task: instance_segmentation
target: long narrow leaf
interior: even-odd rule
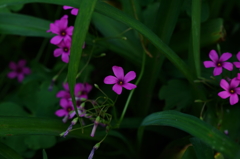
[[[23,159],[18,153],[8,146],[2,143],[0,143],[0,157],[3,157],[7,159]]]
[[[80,4],[80,7],[81,9],[78,15],[77,16],[74,27],[74,31],[72,41],[70,57],[70,60],[68,68],[68,79],[70,90],[74,105],[75,111],[78,112],[76,106],[74,91],[74,87],[76,82],[76,76],[78,72],[79,65],[82,52],[82,47],[84,43],[86,35],[87,35],[89,25],[91,20],[92,14],[94,10],[97,0],[90,0],[92,1],[86,0],[82,0]]]
[[[201,0],[196,0],[192,1],[192,26],[191,31],[192,38],[191,36],[192,42],[192,47],[190,51],[192,54],[193,59],[190,60],[194,62],[194,68],[195,68],[194,72],[196,72],[197,77],[200,77],[201,68],[200,53],[200,32],[201,14]]]
[[[146,117],[142,123],[143,126],[154,125],[156,125],[169,126],[177,128],[187,132],[192,135],[202,140],[202,141],[210,146],[214,149],[220,152],[221,152],[228,157],[232,159],[236,159],[240,158],[240,146],[238,145],[229,138],[224,134],[215,128],[199,119],[193,116],[175,111],[162,111],[164,112],[160,112],[154,113]]]

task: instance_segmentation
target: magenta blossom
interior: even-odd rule
[[[79,9],[69,6],[63,6],[64,11],[65,10],[69,9],[73,9],[71,11],[71,14],[76,16],[78,13]]]
[[[64,117],[63,120],[64,124],[68,119],[74,118],[72,117],[76,114],[75,111],[73,111],[74,109],[72,102],[73,101],[70,101],[64,98],[63,97],[60,101],[60,106],[63,108],[58,110],[54,113],[58,116],[61,117],[65,116]],[[70,113],[72,110],[73,112],[74,113]]]
[[[92,85],[91,85],[87,83],[82,83],[81,86],[81,90],[80,97],[83,98],[88,99],[88,94],[92,89]]]
[[[63,120],[64,124],[68,119],[72,119],[76,114],[76,111],[75,113],[72,101],[68,100],[64,98],[63,97],[60,101],[60,106],[63,108],[58,110],[55,112],[55,116],[56,115],[60,117],[63,117],[64,116]],[[82,112],[81,110],[78,106],[79,110],[78,108],[78,114],[81,115],[83,114],[83,110]]]
[[[61,41],[59,45],[58,43],[59,48],[55,49],[54,52],[54,56],[56,57],[61,56],[62,61],[66,63],[70,62],[69,61],[70,49],[71,44],[71,40],[67,39],[66,41]]]
[[[10,62],[9,65],[10,69],[12,69],[12,72],[10,72],[7,74],[8,78],[12,79],[17,77],[19,82],[22,82],[23,78],[24,80],[24,75],[30,74],[31,72],[31,70],[27,67],[25,67],[26,63],[26,60],[21,60],[19,61],[17,62],[19,63]]]
[[[230,97],[230,104],[233,105],[237,103],[238,103],[239,99],[238,95],[240,94],[240,87],[238,87],[238,86],[240,82],[235,78],[234,78],[230,81],[230,85],[225,79],[222,79],[220,82],[220,86],[226,91],[219,92],[218,95],[219,96],[224,99],[225,99],[229,97]]]
[[[215,50],[211,50],[209,54],[209,56],[212,61],[204,61],[204,66],[207,68],[211,67],[215,67],[213,73],[214,76],[220,75],[222,72],[222,68],[224,68],[230,71],[234,70],[233,69],[233,64],[229,62],[224,62],[227,60],[230,58],[231,58],[232,54],[230,53],[223,53],[219,59],[217,52]]]
[[[56,22],[50,24],[50,29],[46,32],[53,32],[51,33],[57,34],[57,35],[53,37],[50,41],[50,43],[57,45],[58,44],[63,40],[65,41],[70,40],[71,40],[71,38],[73,31],[74,27],[72,26],[68,27],[68,17],[69,16],[65,15],[59,20],[54,21]]]
[[[234,64],[236,68],[240,68],[240,61],[239,63],[240,59],[240,52],[238,52],[236,56],[238,60],[238,62],[233,62],[233,64]]]
[[[63,83],[63,88],[66,90],[62,90],[57,93],[56,97],[59,98],[65,98],[69,100],[70,99],[71,99],[70,91],[68,83]],[[82,86],[82,84],[81,83],[77,83],[74,88],[74,92],[75,96],[79,96],[81,92]]]
[[[87,99],[88,96],[87,96],[90,91],[91,91],[92,87],[90,84],[86,83],[82,84],[84,83],[76,83],[75,87],[74,88],[74,92],[76,100],[81,100],[83,98]],[[63,88],[66,90],[62,90],[57,93],[56,97],[59,98],[64,98],[70,100],[71,98],[70,91],[68,83],[63,83]]]
[[[137,87],[136,85],[129,83],[128,82],[134,79],[135,79],[136,75],[137,74],[133,71],[128,72],[124,77],[124,71],[122,67],[117,66],[113,66],[112,69],[113,71],[115,76],[110,76],[112,75],[105,77],[104,82],[106,84],[114,84],[113,88],[112,86],[113,91],[117,93],[119,95],[120,95],[122,91],[122,87],[124,87],[126,89],[131,90]]]

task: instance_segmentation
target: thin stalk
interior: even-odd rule
[[[133,94],[135,90],[134,88],[130,93],[127,100],[123,110],[121,116],[117,125],[118,129],[125,115],[126,111],[128,107]],[[144,52],[143,56],[143,60],[141,68],[141,71],[139,77],[136,82],[135,85],[139,85],[138,84],[140,81],[143,75],[145,66],[145,63],[146,57]]]

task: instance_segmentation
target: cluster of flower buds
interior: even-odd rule
[[[209,56],[212,61],[204,61],[203,63],[206,68],[213,67],[214,67],[213,74],[215,76],[220,75],[222,72],[223,68],[228,69],[226,70],[232,71],[234,67],[234,66],[239,69],[240,69],[240,52],[238,52],[236,56],[238,60],[238,62],[232,62],[234,63],[229,62],[225,62],[232,57],[232,54],[227,52],[228,53],[223,53],[220,57],[220,58],[215,50],[211,50],[209,54]],[[240,95],[240,87],[238,87],[240,83],[240,73],[238,73],[237,76],[231,79],[229,78],[225,79],[221,79],[220,84],[220,86],[225,90],[220,92],[217,95],[223,99],[225,99],[229,97],[230,103],[232,105],[238,103],[239,99],[238,95]]]

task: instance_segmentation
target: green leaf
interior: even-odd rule
[[[23,159],[17,152],[8,146],[0,142],[0,156],[4,157],[2,158],[11,159]]]
[[[42,152],[43,152],[43,159],[48,159],[47,154],[45,150],[44,148]]]
[[[217,43],[223,40],[225,36],[225,31],[223,25],[223,19],[219,18],[215,18],[217,19],[212,19],[204,23],[202,23],[201,29],[201,33],[200,46],[202,47],[209,46],[209,45]],[[177,52],[181,52],[184,55],[189,48],[190,36],[190,28],[186,27],[188,28],[183,29],[178,32],[174,34],[173,38],[171,40],[170,47]],[[181,39],[181,41],[178,40]]]
[[[231,158],[232,159],[238,159],[240,156],[240,146],[233,141],[224,134],[215,128],[199,119],[191,115],[186,114],[175,111],[162,111],[164,112],[160,112],[154,113],[146,117],[142,123],[142,126],[157,125],[167,126],[171,126],[182,130],[187,132],[193,136],[197,137],[212,148],[222,153],[227,157]]]
[[[193,148],[193,146],[189,146],[183,155],[181,159],[196,159],[197,158]]]
[[[82,0],[79,7],[81,10],[78,14],[74,25],[74,32],[73,34],[71,47],[70,60],[68,68],[68,80],[70,91],[74,105],[74,108],[77,113],[76,103],[75,100],[74,89],[76,82],[76,76],[78,72],[79,66],[79,62],[81,57],[82,51],[82,47],[84,43],[86,35],[87,35],[88,29],[90,22],[97,0],[90,0],[92,1],[86,0]]]
[[[0,115],[9,116],[28,116],[29,114],[20,106],[14,103],[8,102],[3,102],[5,103],[1,103],[0,106]]]
[[[24,143],[25,141],[25,143],[28,147],[30,149],[36,150],[45,148],[49,148],[55,145],[56,143],[56,137],[54,136],[38,135],[30,135],[26,137]]]
[[[213,151],[209,146],[204,143],[199,139],[195,137],[193,138],[190,139],[190,140],[193,145],[193,147],[195,151],[197,158],[198,159],[214,159],[213,155],[214,157]]]
[[[200,59],[200,31],[201,21],[200,23],[201,15],[201,0],[195,0],[193,1],[192,2],[192,17],[191,15],[192,21],[191,26],[191,38],[192,42],[190,46],[191,46],[191,49],[189,50],[190,54],[190,59],[188,60],[192,61],[193,65],[192,65],[194,69],[193,72],[195,72],[197,77],[201,77],[201,67],[202,63]]]
[[[53,36],[51,34],[46,32],[49,27],[50,23],[50,21],[49,21],[34,17],[25,15],[10,13],[0,13],[0,33],[3,34],[11,34],[18,35],[29,36],[48,37],[48,38]]]
[[[182,80],[181,80],[173,79],[175,80],[170,80],[167,85],[162,86],[162,87],[159,92],[159,97],[161,100],[165,100],[166,104],[164,108],[164,110],[174,109],[179,110],[181,110],[187,107],[191,104],[193,103],[193,97],[190,89],[190,85],[186,82]]]

